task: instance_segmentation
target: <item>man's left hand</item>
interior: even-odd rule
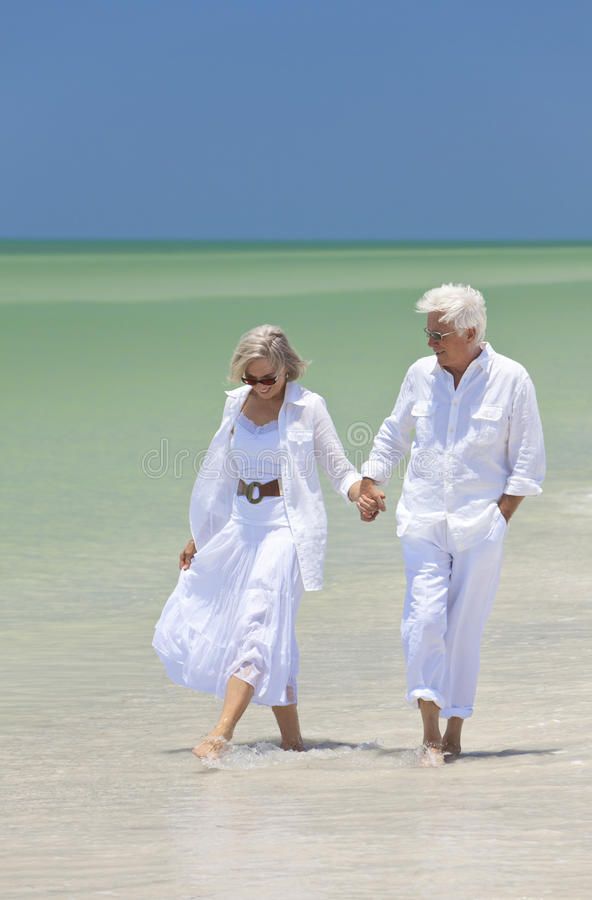
[[[521,496],[503,494],[498,501],[498,506],[507,523],[509,523],[512,516],[524,498]]]
[[[363,478],[360,487],[360,495],[357,504],[361,517],[362,521],[369,522],[373,521],[377,516],[379,512],[386,510],[385,497],[384,492],[377,487],[373,480],[367,478]]]

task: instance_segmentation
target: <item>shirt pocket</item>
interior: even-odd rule
[[[432,441],[434,434],[434,419],[435,405],[433,401],[416,401],[411,410],[411,414],[414,420],[416,442],[421,446]]]
[[[316,465],[316,461],[314,451],[314,430],[307,428],[300,428],[292,426],[286,430],[288,457],[288,465],[293,466],[293,471],[298,473],[303,476],[308,477],[314,472]]]
[[[296,428],[291,428],[287,430],[287,438],[290,442],[300,446],[301,445],[312,443],[314,436],[312,429]]]
[[[488,446],[494,443],[505,430],[506,420],[503,407],[498,406],[482,404],[471,409],[471,439],[479,446]]]

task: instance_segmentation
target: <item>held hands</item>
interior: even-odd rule
[[[196,546],[192,538],[190,539],[183,550],[181,552],[179,556],[179,569],[185,570],[189,568],[192,559],[196,552]]]
[[[360,483],[359,497],[357,501],[357,506],[360,512],[361,520],[365,522],[372,522],[378,516],[379,512],[386,510],[385,499],[385,495],[383,491],[379,489],[373,480],[368,478],[363,478]]]

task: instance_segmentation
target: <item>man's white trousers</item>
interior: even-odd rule
[[[407,672],[407,701],[415,705],[419,699],[433,700],[439,707],[444,718],[455,716],[466,718],[472,714],[480,663],[480,646],[483,630],[491,609],[499,581],[506,525],[503,515],[498,510],[491,530],[485,539],[465,550],[459,551],[452,548],[445,522],[435,524],[428,535],[417,536],[405,535],[401,538],[406,571],[407,585],[401,629]]]

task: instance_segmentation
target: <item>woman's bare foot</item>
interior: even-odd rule
[[[297,708],[296,704],[290,704],[288,705],[272,707],[277,722],[280,730],[281,738],[281,749],[287,751],[303,752],[305,749],[300,730]]]
[[[229,747],[229,743],[232,738],[235,727],[248,706],[253,694],[254,689],[250,684],[235,676],[231,676],[227,684],[224,702],[220,717],[216,725],[208,735],[192,750],[193,754],[202,759],[208,758],[213,759],[219,758]]]
[[[217,759],[230,748],[229,739],[222,734],[211,733],[192,749],[192,753],[200,759]]]
[[[282,750],[287,751],[301,752],[305,752],[305,747],[301,737],[295,741],[293,740],[282,740],[280,746]]]

